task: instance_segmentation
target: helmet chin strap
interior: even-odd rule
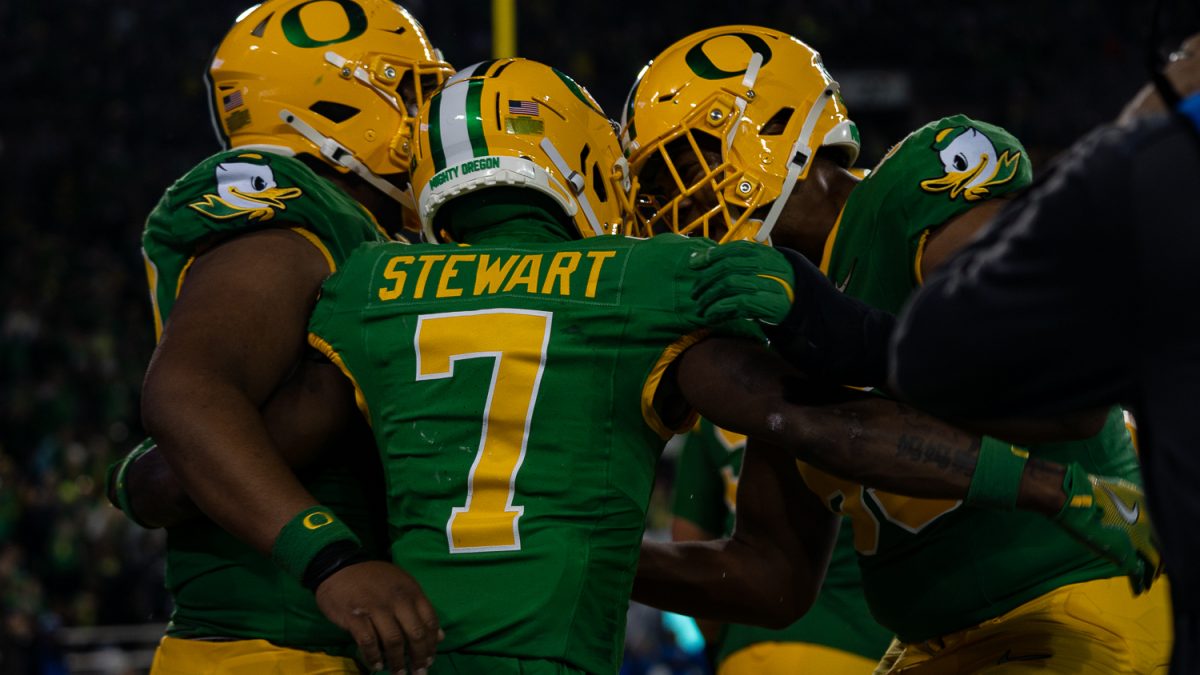
[[[761,243],[768,240],[782,210],[795,187],[799,177],[809,165],[815,153],[811,152],[811,139],[817,123],[828,102],[839,90],[838,82],[830,82],[823,92],[817,97],[809,111],[798,137],[790,152],[788,163],[788,170],[783,183],[780,195],[774,200],[755,236],[755,240]]]
[[[539,146],[554,165],[561,175],[565,177],[588,222],[596,235],[603,235],[605,232],[587,198],[585,191],[586,182],[583,176],[571,168],[548,137],[544,137]]]
[[[345,168],[405,207],[415,210],[415,202],[410,190],[403,190],[373,172],[364,164],[354,156],[353,152],[330,137],[323,135],[310,125],[286,109],[281,109],[279,115],[282,120],[319,148],[321,156],[336,166]]]

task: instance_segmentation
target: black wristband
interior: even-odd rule
[[[341,540],[329,544],[323,548],[314,556],[305,569],[301,579],[301,584],[310,591],[315,592],[321,583],[338,571],[351,565],[372,560],[361,546],[354,542]]]

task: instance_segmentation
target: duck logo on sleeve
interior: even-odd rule
[[[999,152],[988,135],[973,127],[951,127],[938,132],[931,147],[937,152],[945,171],[944,175],[921,181],[920,186],[922,190],[932,193],[948,191],[951,201],[962,196],[968,203],[989,197],[993,187],[1010,182],[1018,175],[1022,159],[1022,152],[1007,150]]]
[[[268,221],[274,217],[277,210],[281,211],[286,209],[285,201],[302,195],[302,189],[295,187],[280,187],[277,183],[270,164],[252,161],[263,158],[259,155],[238,155],[235,160],[218,164],[215,170],[217,193],[204,195],[202,201],[189,204],[190,207],[211,218],[221,220],[244,216],[251,220]]]

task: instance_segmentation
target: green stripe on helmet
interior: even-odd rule
[[[570,77],[556,69],[552,69],[553,71],[566,86],[577,98],[594,111],[603,116],[604,114],[590,96],[586,94],[578,84]]]
[[[472,79],[468,84],[468,90],[466,100],[466,123],[473,156],[479,157],[488,155],[488,146],[484,135],[481,108],[481,102],[484,80],[480,79]]]
[[[435,173],[446,168],[446,160],[441,131],[440,108],[442,92],[438,91],[430,102],[428,128],[431,152],[434,161]]]

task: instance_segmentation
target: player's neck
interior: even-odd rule
[[[559,242],[571,239],[571,223],[553,201],[531,190],[512,188],[492,188],[449,201],[438,218],[444,221],[456,239],[470,244]]]
[[[568,240],[560,232],[558,225],[551,220],[525,219],[500,222],[493,225],[470,230],[463,237],[464,242],[472,245],[530,243],[554,243]]]

